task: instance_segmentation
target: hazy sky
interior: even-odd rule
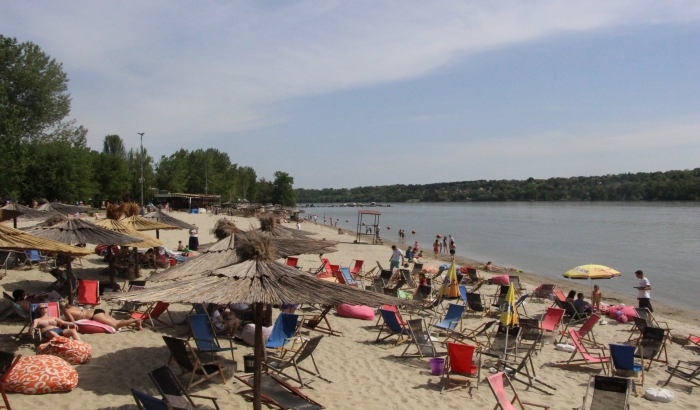
[[[278,169],[295,177],[295,187],[314,188],[495,179],[522,179],[695,168],[700,166],[700,1],[608,1],[560,2],[320,1],[316,2],[138,1],[21,1],[0,3],[0,34],[35,43],[65,66],[72,96],[72,118],[89,129],[89,146],[99,150],[105,134],[119,134],[130,148],[138,145],[138,132],[145,132],[144,145],[156,159],[180,149],[217,148],[228,153],[235,164],[253,166],[260,176],[269,177]]]

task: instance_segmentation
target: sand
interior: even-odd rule
[[[484,378],[488,375],[493,359],[484,358],[481,382],[478,389],[454,388],[441,394],[440,377],[431,375],[428,359],[397,359],[404,347],[394,347],[388,342],[374,343],[377,333],[373,322],[342,318],[331,312],[329,319],[335,329],[343,332],[343,337],[324,337],[314,355],[323,375],[333,383],[317,380],[302,391],[329,409],[358,409],[453,408],[493,408],[495,400]],[[188,328],[182,324],[170,329],[136,331],[126,328],[113,335],[83,335],[83,340],[91,344],[94,358],[88,364],[76,366],[80,378],[77,388],[70,393],[32,396],[11,393],[8,398],[14,408],[95,409],[136,408],[129,388],[135,388],[156,396],[156,391],[146,373],[167,363],[169,354],[162,340],[161,335],[186,336]],[[580,369],[550,367],[551,362],[568,359],[569,354],[554,350],[552,344],[547,344],[534,359],[538,378],[557,388],[552,397],[536,391],[529,391],[519,382],[515,386],[523,400],[549,405],[553,408],[570,408],[581,405],[589,373],[598,374],[601,368],[587,367]],[[333,264],[349,265],[353,259],[364,259],[370,269],[379,262],[387,266],[391,252],[387,245],[353,245],[354,236],[337,234],[336,230],[306,222],[301,228],[318,233],[317,238],[339,240],[338,252],[326,255]],[[233,378],[229,376],[225,386],[217,379],[194,386],[192,393],[218,397],[221,409],[252,408],[252,404],[236,392],[244,388]],[[10,270],[0,283],[4,291],[22,288],[31,293],[45,289],[53,281],[49,273],[33,270]],[[667,321],[675,335],[699,334],[698,313],[655,304],[657,320]],[[631,396],[631,409],[675,408],[693,409],[699,407],[692,398],[690,384],[675,378],[668,387],[676,393],[675,403],[662,404]],[[27,355],[34,355],[32,340],[26,336],[18,341],[13,337],[23,326],[18,322],[0,323],[0,349]],[[597,325],[594,331],[598,341],[606,344],[627,341],[630,326],[609,321],[608,326]],[[212,242],[215,238],[208,233],[218,218],[212,215],[195,215],[172,213],[176,217],[200,226],[200,243]],[[95,255],[84,259],[83,265],[75,268],[78,278],[95,278],[105,281],[108,277],[97,274],[106,265]],[[656,386],[666,381],[665,364],[654,363],[646,375],[643,389]],[[700,350],[668,344],[669,361],[696,360]],[[185,230],[160,232],[166,247],[175,248],[179,240],[188,241]],[[531,291],[540,283],[552,281],[530,274],[520,274],[523,284]],[[251,348],[238,341],[236,355],[238,372],[243,375],[243,355],[253,353]],[[173,305],[170,309],[176,323],[182,323],[191,306]],[[298,262],[306,270],[320,266],[318,255],[303,255]],[[529,316],[539,317],[551,303],[532,303],[526,305]],[[604,303],[619,299],[630,305],[635,301],[631,296],[606,294],[603,285]],[[254,219],[233,217],[238,226],[244,229],[257,225]],[[473,328],[484,321],[471,316],[464,319],[464,326]],[[224,366],[232,367],[230,354],[218,354]],[[481,294],[492,295],[496,292],[496,286],[483,286]],[[572,282],[561,281],[557,286],[567,290],[571,288]],[[299,315],[312,315],[318,312],[311,309],[301,309]],[[577,282],[575,288],[589,293],[586,284]],[[438,265],[446,262],[428,259],[426,263]],[[116,306],[103,301],[102,308],[108,309]],[[476,262],[458,258],[458,263]],[[438,343],[438,350],[444,351],[445,347]],[[481,272],[486,278],[492,275]]]

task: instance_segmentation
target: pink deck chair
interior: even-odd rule
[[[497,401],[497,403],[493,410],[497,410],[499,407],[503,410],[525,410],[525,405],[543,408],[546,410],[551,407],[547,406],[521,401],[513,385],[508,377],[505,373],[501,372],[487,377],[487,380],[492,391]],[[504,385],[504,379],[508,380],[510,386],[514,397],[511,401],[509,398]],[[517,402],[518,407],[514,406]]]
[[[600,319],[600,315],[596,313],[588,318],[580,328],[576,330],[577,333],[582,342],[587,343],[591,343],[594,347],[598,343],[595,341],[595,337],[592,331],[593,328],[597,323]],[[559,341],[561,343],[564,339],[569,337],[568,328],[566,328],[560,332],[561,337]]]
[[[576,349],[568,360],[564,362],[557,362],[557,365],[562,366],[572,366],[591,365],[600,364],[605,374],[607,374],[610,361],[610,357],[605,356],[605,351],[603,347],[600,347],[602,353],[589,353],[586,347],[582,342],[579,337],[576,329],[569,329],[569,334]],[[577,354],[581,355],[583,359],[574,360]]]
[[[162,302],[158,302],[153,304],[144,312],[134,312],[130,314],[130,317],[134,319],[139,319],[146,323],[150,322],[150,326],[154,329],[156,329],[154,321],[162,324],[166,327],[174,327],[172,318],[168,309],[170,303]],[[160,317],[163,313],[167,313],[170,320],[170,324],[167,323],[160,319]]]
[[[564,309],[549,307],[546,312],[545,316],[539,328],[542,334],[542,337],[540,337],[540,344],[539,349],[541,350],[543,346],[544,342],[544,336],[546,332],[552,333],[557,332],[563,317],[565,313]]]
[[[700,347],[700,336],[689,335],[689,341],[695,345],[699,347]]]
[[[566,301],[566,297],[563,292],[563,291],[559,289],[555,289],[552,293],[554,294],[555,299],[557,299],[561,301],[561,302],[565,302]],[[551,305],[554,306],[556,305],[556,301]]]
[[[354,264],[350,272],[353,276],[361,276],[364,272],[363,268],[364,264],[364,260],[354,260]]]
[[[322,258],[323,266],[322,270],[318,273],[316,275],[317,278],[330,278],[334,277],[333,269],[331,264],[329,263],[328,259],[324,258],[323,260]],[[339,265],[334,265],[338,266],[339,269]]]
[[[298,263],[298,258],[292,257],[287,257],[286,261],[286,265],[291,266],[289,267],[299,268]]]
[[[480,375],[481,359],[481,355],[477,364],[473,362],[476,347],[472,345],[452,342],[447,342],[447,357],[441,381],[443,382],[441,393],[451,381],[450,376],[453,374],[459,376],[464,376],[476,379],[476,387],[478,391],[478,383]],[[466,380],[471,388],[472,380]]]
[[[99,282],[96,280],[78,280],[78,305],[98,306],[100,305],[99,288]]]

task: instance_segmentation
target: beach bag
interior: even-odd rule
[[[338,315],[342,317],[353,318],[364,320],[373,320],[375,316],[374,309],[368,306],[360,305],[339,304],[336,308]]]
[[[76,387],[78,382],[78,374],[74,368],[66,361],[56,356],[48,355],[38,355],[36,356],[25,356],[19,359],[9,374],[3,382],[3,386],[6,391],[27,394],[40,394],[69,391]]]
[[[36,351],[37,355],[51,355],[59,357],[71,364],[84,364],[89,362],[92,356],[91,346],[87,343],[75,340],[61,336],[57,336],[45,343],[37,347]]]

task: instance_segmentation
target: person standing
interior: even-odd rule
[[[392,255],[390,259],[390,268],[393,272],[393,269],[398,269],[404,262],[404,255],[402,251],[395,246],[397,245],[392,245]]]
[[[197,226],[193,224],[189,231],[190,236],[189,241],[189,249],[195,251],[197,251],[198,247],[198,228]]]
[[[651,287],[650,282],[644,275],[643,270],[638,270],[634,273],[638,280],[638,286],[634,287],[638,290],[638,304],[639,308],[647,308],[650,312],[654,312],[652,306],[650,302],[650,293]]]
[[[450,242],[449,247],[450,258],[452,262],[454,262],[456,253],[456,243],[450,234],[449,239],[450,237],[449,244]]]
[[[437,259],[440,248],[440,242],[438,238],[436,238],[434,244],[433,243],[434,258]]]
[[[445,253],[448,253],[448,249],[447,236],[443,236],[443,249]]]

